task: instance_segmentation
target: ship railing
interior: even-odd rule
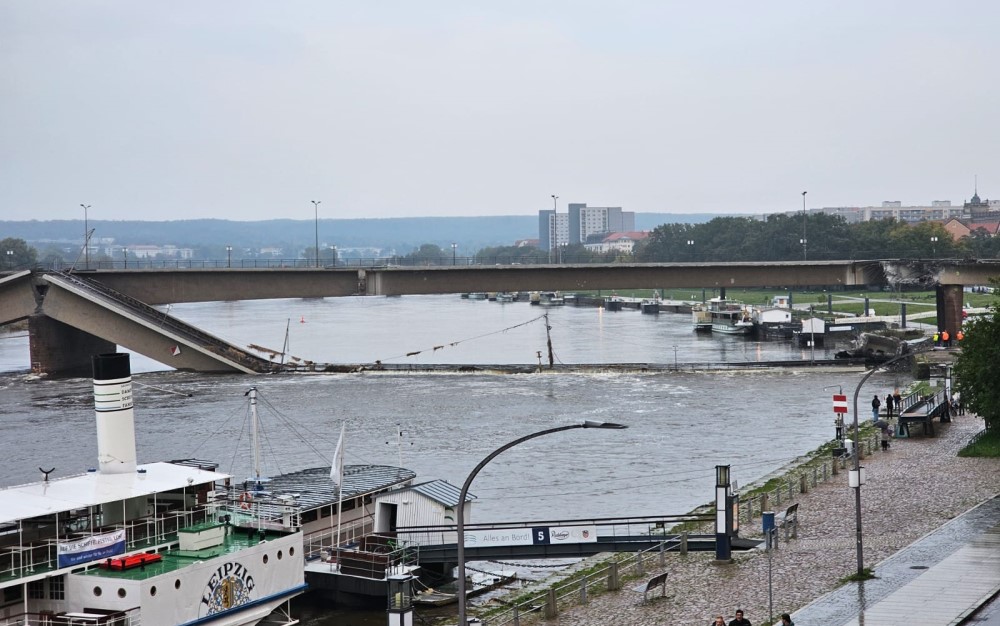
[[[104,612],[96,613],[93,609],[89,609],[85,612],[58,612],[48,611],[19,613],[0,618],[0,626],[81,626],[86,625],[115,626],[141,626],[141,616],[139,607],[135,607],[124,611]]]
[[[338,542],[335,538],[339,529],[335,527],[311,532],[304,536],[304,546],[307,559],[321,557],[321,551],[335,549]],[[343,523],[340,528],[340,537],[339,544],[343,547],[353,547],[359,544],[362,538],[373,531],[372,524],[364,519]]]

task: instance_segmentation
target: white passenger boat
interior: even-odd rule
[[[289,600],[305,591],[303,535],[293,523],[282,529],[270,529],[250,523],[247,528],[236,527],[232,509],[241,509],[244,522],[255,521],[255,509],[226,499],[232,476],[215,471],[214,464],[188,461],[137,464],[130,367],[127,353],[94,356],[94,390],[98,446],[97,467],[75,476],[50,478],[48,469],[39,483],[0,489],[0,624],[110,624],[134,626],[219,625],[251,625],[267,618],[269,623],[296,624],[290,613]]]
[[[709,300],[708,310],[711,321],[712,333],[717,332],[725,334],[744,335],[749,335],[753,332],[754,328],[751,312],[742,302],[717,297]]]

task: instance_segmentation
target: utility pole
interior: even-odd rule
[[[315,265],[318,269],[320,266],[320,259],[318,243],[318,205],[321,204],[321,201],[312,200],[311,202],[314,204],[315,218]]]
[[[807,191],[800,192],[802,196],[803,210],[803,235],[801,241],[802,246],[803,250],[803,261],[807,260],[807,248],[806,225],[807,212],[806,209],[806,197]]]

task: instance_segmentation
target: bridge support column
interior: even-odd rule
[[[936,290],[937,322],[938,332],[947,330],[952,338],[962,326],[963,294],[963,289],[961,285],[937,285]]]
[[[43,315],[32,315],[29,319],[29,348],[32,371],[37,374],[55,374],[67,376],[86,375],[92,371],[91,357],[96,354],[115,353],[116,344]]]

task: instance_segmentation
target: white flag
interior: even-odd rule
[[[343,477],[343,449],[345,429],[346,424],[342,424],[342,430],[336,446],[331,467],[331,472],[330,476],[332,481],[336,484],[340,484]]]

